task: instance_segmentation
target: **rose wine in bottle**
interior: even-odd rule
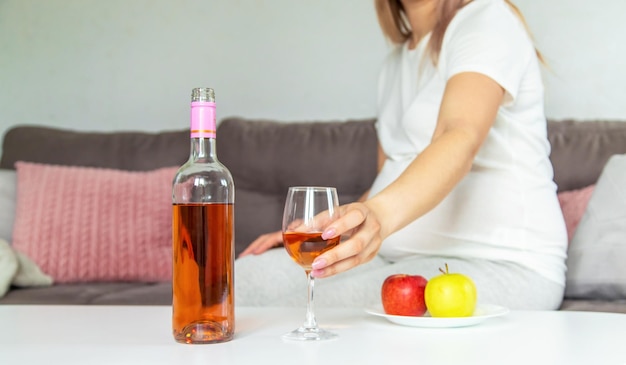
[[[218,161],[216,154],[216,119],[214,90],[209,88],[196,88],[192,90],[191,107],[191,148],[189,160],[179,169],[174,178],[172,195],[173,203],[173,273],[172,284],[173,336],[177,342],[193,344],[226,342],[232,339],[234,331],[234,185],[232,177],[227,168]]]

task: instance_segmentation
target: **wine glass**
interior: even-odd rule
[[[338,217],[338,200],[336,188],[330,187],[321,187],[303,186],[289,188],[284,210],[282,227],[284,246],[291,258],[303,268],[306,274],[308,283],[308,296],[306,318],[302,326],[289,333],[283,335],[283,339],[298,340],[323,340],[335,338],[336,334],[319,328],[315,319],[313,294],[314,286],[314,279],[310,274],[312,269],[311,265],[316,257],[338,245],[340,241],[340,236],[326,240],[321,237],[322,233],[327,226]]]

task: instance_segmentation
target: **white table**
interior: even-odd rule
[[[284,342],[280,335],[300,325],[304,317],[304,308],[236,308],[236,337],[228,343],[204,345],[187,345],[175,343],[171,334],[171,306],[0,306],[0,364],[135,364],[200,364],[204,365],[223,364],[287,364],[291,365],[314,364],[374,364],[379,365],[412,364],[609,364],[626,365],[626,315],[613,313],[513,311],[504,316],[490,319],[475,326],[460,328],[421,328],[400,326],[366,313],[361,309],[318,309],[317,318],[321,325],[339,334],[339,339],[322,342]]]

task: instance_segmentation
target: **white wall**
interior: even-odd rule
[[[155,130],[187,128],[189,93],[193,86],[210,86],[217,90],[218,118],[234,115],[285,120],[342,119],[375,116],[376,73],[388,48],[379,30],[371,0],[0,0],[0,134],[13,125],[27,123],[88,130]],[[546,76],[546,109],[550,118],[626,119],[626,74],[621,66],[626,56],[626,23],[622,19],[626,11],[626,0],[585,1],[579,0],[516,0],[527,19],[552,69]]]
[[[626,23],[624,19],[626,12],[626,0],[603,0],[599,1],[577,0],[514,0],[525,15],[540,50],[546,58],[549,68],[544,74],[546,85],[546,113],[548,117],[559,119],[569,118],[586,119],[609,119],[626,120]]]

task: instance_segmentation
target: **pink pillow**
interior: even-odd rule
[[[171,184],[178,167],[170,167],[144,172],[136,172],[97,168],[61,166],[19,162],[16,164],[17,176],[17,197],[13,241],[14,248],[30,257],[44,272],[60,283],[96,281],[142,281],[149,282],[170,280],[172,271],[171,221]]]
[[[580,221],[585,211],[592,194],[596,184],[594,184],[581,189],[562,192],[558,194],[559,203],[560,203],[566,226],[569,240],[571,240]]]

